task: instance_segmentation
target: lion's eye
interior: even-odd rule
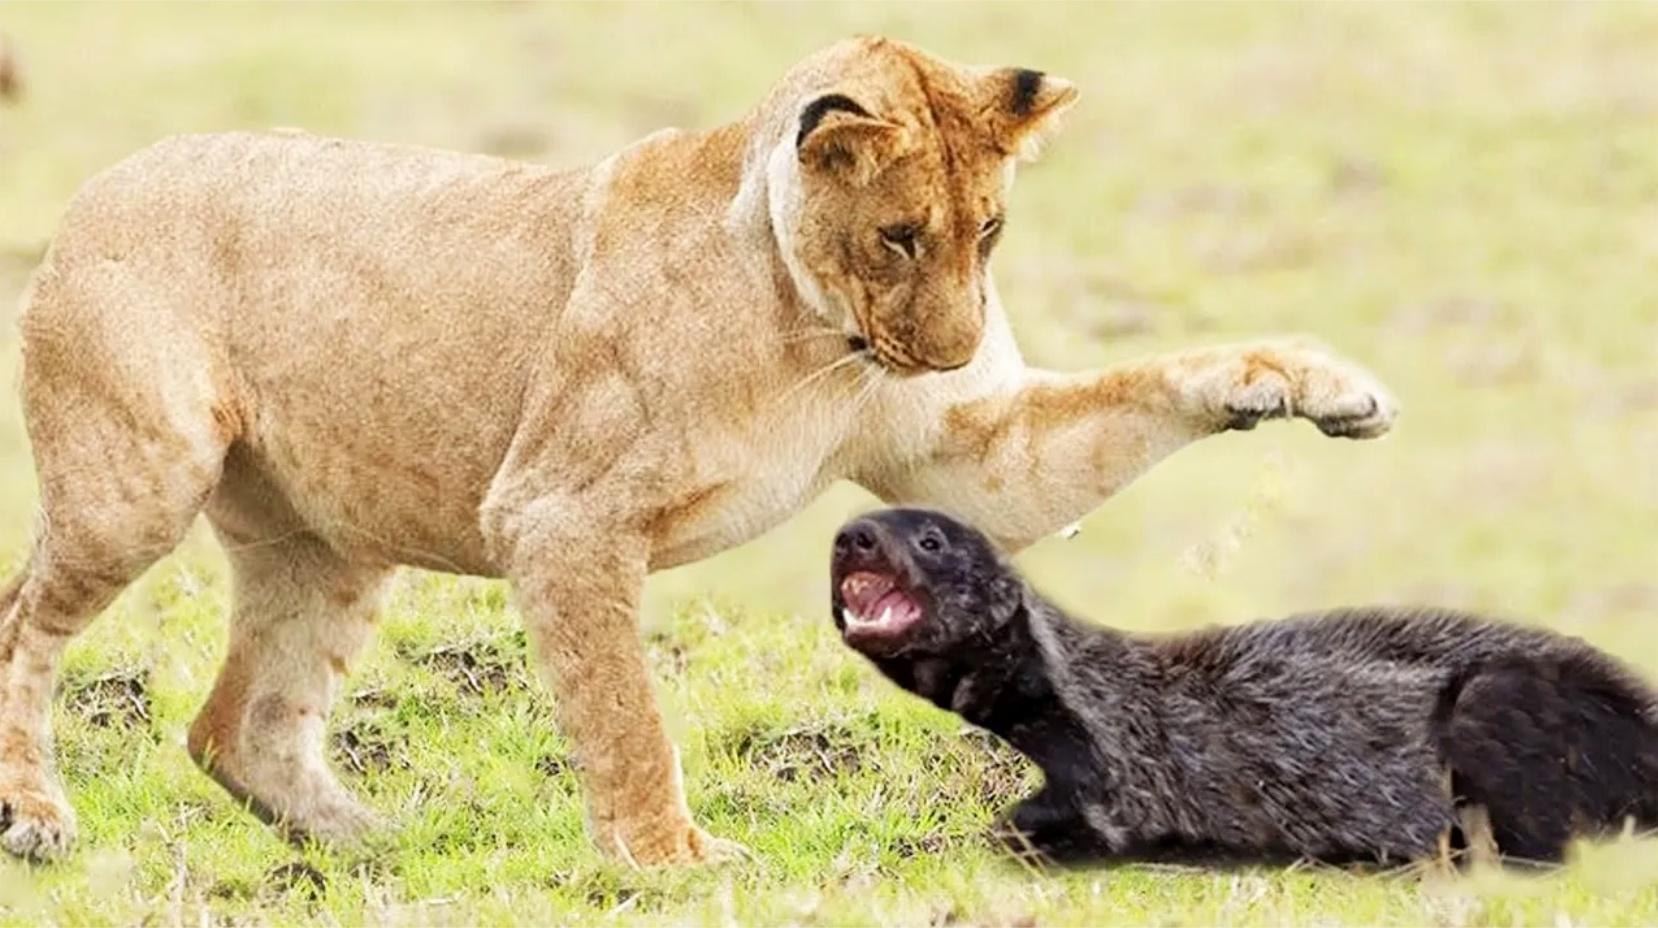
[[[999,216],[992,216],[984,221],[981,225],[979,232],[980,239],[986,239],[997,234],[1002,229],[1003,219]]]
[[[880,230],[881,239],[886,246],[899,252],[912,259],[916,256],[917,242],[919,235],[919,228],[913,224],[907,223],[885,227]]]

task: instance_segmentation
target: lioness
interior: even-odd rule
[[[338,684],[370,630],[377,596],[396,565],[510,578],[583,774],[594,836],[603,849],[639,864],[705,859],[732,849],[693,825],[644,663],[635,609],[646,573],[721,551],[785,519],[835,479],[852,478],[886,499],[944,505],[1015,548],[1081,516],[1164,455],[1200,437],[1280,414],[1306,416],[1328,433],[1368,438],[1386,431],[1395,412],[1381,385],[1352,365],[1303,347],[1269,344],[1204,350],[1089,374],[1058,375],[1024,367],[987,271],[1014,168],[1077,97],[1070,83],[1029,70],[960,68],[900,43],[871,37],[839,44],[798,64],[750,115],[707,133],[658,132],[594,166],[566,171],[492,158],[279,133],[194,136],[164,141],[91,180],[73,201],[34,281],[22,320],[24,406],[41,485],[42,524],[26,569],[5,595],[0,765],[3,842],[15,854],[48,857],[70,845],[74,817],[50,763],[49,704],[58,657],[71,637],[205,512],[234,566],[235,604],[226,663],[188,737],[190,754],[227,789],[289,835],[346,840],[373,822],[324,763],[324,727]]]

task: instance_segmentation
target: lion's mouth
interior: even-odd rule
[[[847,575],[841,582],[839,591],[842,601],[843,636],[848,642],[886,640],[901,636],[922,619],[922,607],[911,595],[901,588],[892,576],[866,571],[859,571]]]
[[[935,363],[917,356],[911,349],[900,342],[876,330],[872,336],[854,335],[848,337],[848,348],[855,354],[860,354],[886,371],[901,377],[910,377],[930,373],[942,373],[956,370],[966,365],[971,358],[949,363]]]
[[[868,323],[858,313],[852,312],[859,331],[848,334],[846,343],[849,352],[862,357],[882,369],[897,375],[906,377],[927,372],[930,368],[917,362],[896,342]]]

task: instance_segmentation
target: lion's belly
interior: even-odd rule
[[[367,431],[351,437],[349,424],[310,423],[291,429],[269,429],[254,442],[232,450],[238,469],[227,466],[222,495],[263,497],[277,501],[275,516],[238,531],[249,542],[290,525],[314,533],[354,560],[380,561],[466,574],[495,575],[478,524],[478,505],[487,484],[487,461],[440,443],[418,448],[397,445]]]
[[[424,566],[470,573],[492,573],[483,553],[478,517],[480,503],[513,435],[533,357],[536,324],[526,317],[518,326],[532,334],[523,339],[501,320],[479,313],[456,313],[447,327],[440,308],[371,323],[367,306],[355,314],[336,305],[332,312],[291,309],[287,315],[298,325],[327,333],[323,338],[304,338],[278,328],[243,326],[238,373],[246,388],[246,444],[262,469],[282,490],[308,528],[328,538],[337,548]],[[347,321],[353,314],[365,320],[360,326]]]

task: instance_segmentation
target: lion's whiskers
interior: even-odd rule
[[[808,373],[782,394],[777,401],[779,405],[786,402],[796,394],[839,368],[863,359],[864,355],[860,353],[851,353],[841,357]]]
[[[876,396],[878,390],[885,378],[883,371],[879,365],[871,364],[862,371],[858,380],[859,390],[854,399],[853,406],[853,418],[856,419]]]
[[[849,337],[846,333],[838,329],[824,327],[795,330],[778,335],[777,343],[781,345],[789,345],[812,340],[834,337],[845,339]]]

